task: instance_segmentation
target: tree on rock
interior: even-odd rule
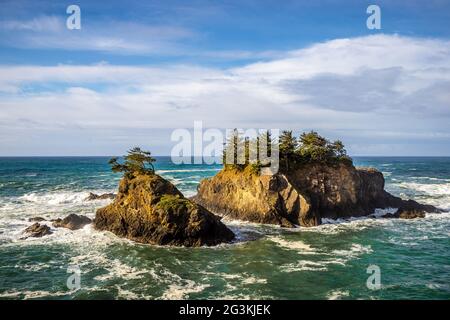
[[[352,164],[352,160],[347,154],[343,143],[339,140],[332,142],[321,136],[315,131],[310,132],[301,134],[299,141],[299,145],[297,152],[304,161],[309,162],[335,163],[339,162],[348,164]]]
[[[298,144],[296,139],[292,131],[288,131],[284,130],[280,136],[279,139],[279,147],[280,157],[282,161],[282,163],[286,169],[287,170],[289,170],[289,163],[294,161],[295,153]]]
[[[141,150],[139,146],[129,150],[127,155],[123,157],[125,160],[123,164],[118,162],[118,158],[114,157],[109,160],[109,164],[110,164],[113,172],[123,172],[127,175],[143,174],[150,175],[154,175],[155,171],[153,164],[156,160],[151,156],[151,152],[147,151]]]

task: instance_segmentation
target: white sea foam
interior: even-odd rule
[[[110,280],[114,278],[118,278],[126,280],[141,279],[146,275],[151,275],[152,273],[148,270],[132,267],[123,263],[117,259],[112,259],[110,260],[103,257],[102,262],[107,268],[108,273],[101,275],[95,277],[94,279],[98,281],[105,281]]]
[[[333,290],[328,293],[327,294],[327,299],[330,300],[338,300],[345,297],[348,297],[350,294],[348,290]]]
[[[298,240],[294,241],[290,241],[286,240],[279,236],[270,236],[266,238],[275,243],[280,247],[286,249],[299,251],[299,253],[306,254],[317,254],[316,250],[309,245],[304,243],[304,242]]]
[[[265,284],[267,283],[267,279],[254,277],[252,276],[250,276],[246,278],[241,282],[244,284]]]
[[[42,194],[34,193],[25,194],[17,199],[38,204],[43,204],[54,205],[71,203],[72,204],[81,203],[88,197],[89,193],[87,192],[57,192],[53,193],[46,193]]]
[[[327,261],[317,261],[301,260],[294,263],[291,263],[283,265],[279,268],[281,272],[288,272],[286,273],[301,271],[327,271],[327,267],[326,266],[330,263]]]
[[[345,257],[348,258],[354,258],[359,256],[363,254],[368,254],[373,252],[373,251],[370,245],[366,246],[364,246],[360,244],[352,244],[350,248],[351,249],[343,250],[334,250],[333,249],[332,254]]]
[[[364,246],[360,244],[352,244],[349,249],[332,250],[331,252],[324,252],[320,253],[321,257],[319,260],[300,260],[296,262],[283,265],[279,268],[281,272],[287,272],[310,271],[327,271],[329,265],[336,265],[345,266],[348,261],[359,258],[361,255],[368,254],[372,253],[373,251],[370,246]]]
[[[185,280],[185,284],[170,284],[161,297],[161,299],[176,300],[184,299],[188,298],[190,294],[202,292],[202,291],[211,286],[208,284],[198,284],[191,280]]]
[[[429,195],[433,196],[444,195],[450,195],[450,183],[431,184],[427,184],[415,182],[402,182],[395,185],[399,186],[401,188],[420,192]]]
[[[1,293],[0,294],[0,298],[18,298],[22,296],[23,296],[23,299],[33,299],[49,297],[56,297],[69,295],[74,292],[69,291],[63,292],[65,291],[60,291],[54,292],[42,290],[31,291],[27,290],[25,291],[19,290],[21,291],[9,291]]]
[[[72,191],[66,191],[64,192],[59,192],[37,193],[29,193],[19,197],[18,198],[19,201],[29,202],[31,203],[49,205],[72,204],[80,204],[86,202],[86,198],[89,196],[89,192],[85,191],[76,192]],[[96,191],[93,193],[107,193],[112,191],[110,190],[104,190],[100,191]]]
[[[183,193],[185,197],[189,198],[194,196],[198,193],[197,192],[193,190],[189,190],[185,191],[183,189]]]
[[[43,270],[48,269],[52,266],[51,265],[46,263],[37,263],[33,264],[16,264],[15,268],[30,272],[35,272]]]

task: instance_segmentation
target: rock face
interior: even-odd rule
[[[62,227],[67,228],[71,230],[76,230],[81,228],[88,224],[92,223],[91,219],[87,217],[82,215],[70,214],[70,215],[66,217],[63,219],[55,219],[52,225],[55,227]]]
[[[24,232],[25,233],[29,236],[27,237],[40,237],[51,234],[53,233],[47,225],[42,225],[36,222],[36,223],[33,224],[25,229]]]
[[[199,186],[198,193],[193,200],[215,213],[235,219],[261,223],[277,224],[282,226],[291,227],[295,225],[308,226],[315,226],[321,223],[322,218],[330,218],[334,219],[355,216],[371,215],[376,208],[403,208],[408,211],[415,210],[430,212],[438,212],[435,207],[420,204],[412,200],[405,201],[388,193],[384,189],[384,177],[378,170],[370,168],[356,168],[352,165],[342,164],[331,165],[307,164],[286,174],[281,173],[271,176],[259,176],[247,170],[241,171],[230,169],[220,171],[216,176],[202,181]],[[400,217],[406,217],[406,213]]]
[[[107,193],[99,195],[94,193],[90,192],[88,196],[86,199],[87,201],[98,200],[110,199],[114,199],[116,195],[113,193]]]
[[[173,184],[155,174],[153,175],[140,175],[133,177],[125,177],[121,180],[118,193],[114,201],[106,207],[97,210],[94,225],[96,229],[111,231],[117,235],[131,239],[138,242],[165,245],[199,246],[204,245],[214,245],[224,242],[228,242],[234,239],[234,234],[221,222],[220,218],[211,213],[203,207],[185,198]]]

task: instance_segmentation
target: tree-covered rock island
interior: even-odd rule
[[[291,131],[283,131],[279,138],[278,146],[279,156],[279,171],[272,175],[262,175],[261,170],[267,165],[262,158],[250,159],[252,148],[260,149],[262,140],[269,153],[275,144],[270,137],[266,139],[257,138],[253,142],[247,138],[240,137],[236,131],[227,142],[224,153],[230,150],[238,150],[241,144],[244,149],[244,159],[238,161],[237,157],[233,163],[224,163],[223,169],[214,177],[202,180],[198,188],[198,193],[192,200],[215,213],[229,218],[259,223],[276,224],[286,227],[305,226],[315,226],[322,223],[322,218],[338,219],[354,216],[364,216],[373,214],[376,208],[398,208],[397,212],[385,216],[393,218],[410,218],[423,217],[426,212],[436,212],[440,210],[432,206],[420,204],[412,200],[404,200],[390,194],[384,190],[384,178],[381,172],[373,168],[356,168],[348,155],[342,142],[338,141],[331,142],[315,132],[303,133],[297,139]],[[267,131],[265,138],[270,135]]]

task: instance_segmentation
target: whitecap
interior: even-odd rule
[[[330,263],[327,261],[315,261],[305,260],[301,260],[294,263],[285,264],[279,267],[280,272],[288,272],[286,273],[301,271],[326,271],[328,270],[326,266]]]
[[[395,185],[399,186],[398,187],[402,188],[416,191],[429,195],[433,196],[442,195],[450,195],[450,183],[432,184],[426,184],[415,182],[402,182]]]
[[[298,240],[294,241],[290,241],[286,240],[279,236],[268,236],[267,239],[275,243],[280,247],[286,249],[298,251],[303,254],[317,254],[316,250],[309,245],[304,243],[304,242]]]
[[[330,300],[338,300],[345,297],[348,297],[350,294],[348,290],[341,290],[337,289],[339,290],[333,290],[328,293],[327,294],[327,299]]]
[[[202,292],[202,291],[211,286],[208,284],[198,284],[191,280],[185,280],[183,284],[170,284],[161,297],[161,299],[175,300],[186,299],[190,294]]]

